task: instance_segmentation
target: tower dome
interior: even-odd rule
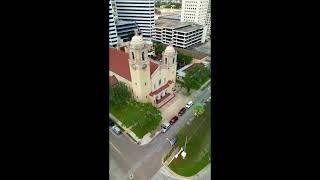
[[[164,52],[164,54],[171,56],[175,55],[176,52],[173,46],[172,47],[172,42],[168,45],[170,46],[167,46]]]
[[[131,42],[130,43],[131,47],[136,48],[134,49],[139,49],[143,48],[145,43],[144,42],[142,38],[142,36],[138,35],[138,31],[136,30],[135,29],[135,34],[132,38]]]

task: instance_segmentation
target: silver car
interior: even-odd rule
[[[164,133],[170,128],[171,124],[169,123],[164,123],[161,127],[161,132]]]
[[[172,147],[176,142],[177,141],[177,137],[174,137],[170,139],[168,137],[167,139]]]
[[[115,127],[114,125],[111,129],[118,135],[122,134],[121,133],[121,132],[120,128],[115,125]]]

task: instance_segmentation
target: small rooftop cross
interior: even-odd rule
[[[169,44],[169,46],[173,46],[173,41],[170,41]]]
[[[140,35],[138,33],[138,29],[134,29],[135,36],[136,35]]]

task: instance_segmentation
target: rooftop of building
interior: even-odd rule
[[[118,20],[117,22],[116,20],[116,25],[122,25],[133,24],[137,23],[134,21],[130,21]]]
[[[202,28],[203,26],[195,24],[193,24],[191,25],[179,28],[176,29],[177,31],[188,32],[194,31]]]
[[[129,63],[129,54],[123,51],[119,50],[115,48],[109,48],[109,70],[128,80],[129,81],[131,81],[131,77]],[[150,76],[152,75],[159,66],[159,65],[155,63],[152,61],[150,61]],[[114,80],[113,81],[114,83]]]
[[[203,26],[190,22],[181,22],[174,20],[162,19],[158,19],[160,20],[156,21],[156,26],[154,27],[167,28],[171,28],[178,31],[187,32],[194,31],[203,27]]]
[[[160,28],[166,27],[175,29],[178,28],[184,27],[193,24],[189,22],[181,22],[174,20],[164,19],[160,19],[156,21],[155,24],[156,27],[162,27]]]
[[[159,19],[167,19],[180,21],[181,17],[181,15],[173,14],[175,15],[169,15],[159,16]]]

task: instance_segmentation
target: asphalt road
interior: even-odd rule
[[[156,174],[162,166],[161,160],[164,155],[170,150],[170,145],[166,138],[170,138],[174,136],[178,131],[189,119],[193,118],[192,110],[188,109],[179,119],[166,133],[162,134],[162,133],[152,140],[148,145],[140,146],[132,142],[126,137],[123,135],[118,136],[114,134],[110,129],[109,134],[109,154],[110,162],[109,160],[110,167],[109,172],[109,176],[111,180],[120,180],[129,179],[129,174],[133,175],[135,179],[144,180],[148,180],[152,178],[154,174]],[[211,95],[211,91],[210,86],[199,93],[198,96],[193,99],[193,102],[196,103],[205,101]]]

